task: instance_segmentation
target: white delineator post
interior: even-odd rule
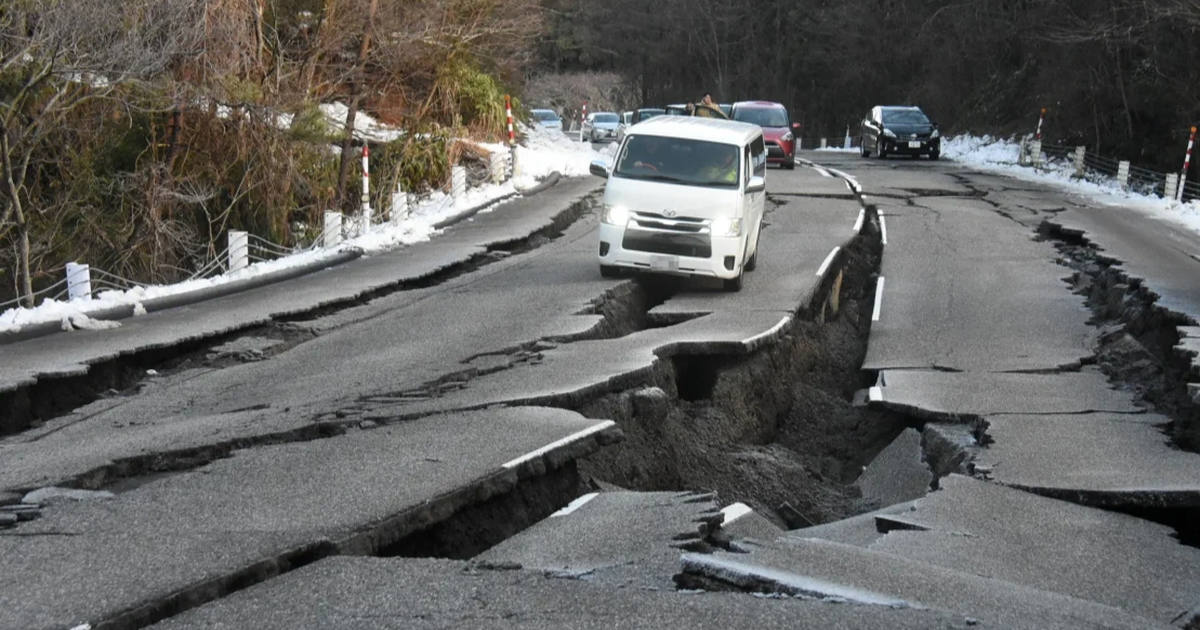
[[[497,184],[503,183],[507,168],[505,156],[502,152],[497,151],[489,154],[489,173],[492,183]]]
[[[1075,152],[1074,158],[1075,166],[1075,170],[1074,177],[1082,179],[1085,175],[1085,166],[1086,148],[1083,146],[1077,146]]]
[[[850,128],[848,125],[846,128],[846,133],[844,139],[844,149],[851,149],[851,143]]]
[[[228,235],[228,261],[229,271],[237,271],[245,268],[249,265],[248,238],[248,233],[245,231],[229,230]]]
[[[820,148],[822,149],[826,149],[827,147],[827,139],[823,137],[820,140]]]
[[[408,216],[409,211],[408,204],[408,194],[404,191],[402,183],[397,182],[395,192],[392,194],[389,218],[392,225],[397,225],[404,221]]]
[[[1042,144],[1041,140],[1034,140],[1031,144],[1031,163],[1036,168],[1040,166],[1042,161]]]
[[[467,189],[467,175],[465,166],[456,165],[452,167],[451,172],[452,177],[451,186],[451,196],[456,202],[464,197]]]
[[[91,296],[90,267],[88,264],[81,264],[72,262],[66,264],[66,276],[68,287],[68,296],[69,300],[81,299],[90,300]]]
[[[324,226],[323,245],[326,249],[340,244],[342,240],[342,213],[334,211],[326,211],[324,217]]]
[[[1118,167],[1118,172],[1117,176],[1120,187],[1124,190],[1129,189],[1130,161],[1120,161]]]
[[[1194,142],[1197,130],[1197,127],[1193,126],[1191,129],[1184,164],[1181,173],[1176,195],[1178,201],[1182,202],[1186,184]]]
[[[510,146],[515,145],[515,137],[514,120],[512,112],[511,101],[510,95],[505,95],[505,102],[507,121],[507,127]]]
[[[581,143],[583,140],[583,124],[586,120],[587,116],[587,101],[583,101],[580,120],[579,138]]]
[[[369,187],[369,149],[368,145],[364,144],[362,154],[362,169],[363,177],[361,203],[361,217],[362,225],[360,230],[360,234],[366,234],[370,232],[372,220],[372,211],[370,206]]]
[[[1179,176],[1175,173],[1168,173],[1165,177],[1163,196],[1164,199],[1169,199],[1174,198],[1178,190]]]
[[[1040,142],[1042,138],[1042,129],[1047,108],[1041,108],[1040,114],[1038,123],[1035,134],[1035,140]]]

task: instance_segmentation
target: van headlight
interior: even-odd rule
[[[611,205],[605,204],[602,215],[602,222],[608,224],[622,227],[626,227],[630,218],[628,209],[623,205],[619,204]]]
[[[737,237],[741,235],[742,227],[742,219],[714,219],[710,227],[713,236],[722,237]]]

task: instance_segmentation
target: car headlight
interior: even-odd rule
[[[885,128],[884,130],[883,128],[883,134],[887,137],[895,139],[897,137],[895,133],[894,132],[890,130]]]
[[[794,137],[792,133],[791,132],[787,132],[779,139],[783,142],[789,142],[793,141]]]
[[[602,217],[602,222],[612,225],[623,227],[627,226],[629,219],[629,211],[625,206],[619,204],[615,205],[605,205]]]
[[[742,227],[742,219],[715,219],[711,224],[711,231],[713,236],[722,237],[736,237],[741,235]]]
[[[935,129],[934,129],[931,134],[930,138],[932,139],[936,139],[940,137],[940,135],[939,130]]]

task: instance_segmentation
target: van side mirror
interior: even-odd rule
[[[608,164],[602,160],[595,160],[590,163],[589,170],[590,174],[599,177],[607,179],[610,174]]]
[[[761,176],[752,176],[747,184],[746,193],[756,193],[765,191],[766,185],[765,178]]]

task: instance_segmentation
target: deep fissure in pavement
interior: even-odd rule
[[[113,357],[90,364],[85,374],[60,377],[39,377],[37,381],[0,394],[0,410],[8,410],[0,416],[0,437],[19,433],[32,427],[37,427],[101,398],[132,393],[148,376],[147,371],[166,372],[188,365],[205,362],[216,347],[241,337],[285,335],[285,345],[274,350],[274,354],[295,346],[296,340],[286,335],[312,335],[288,324],[295,322],[311,321],[336,312],[362,305],[387,295],[437,286],[501,260],[539,248],[562,236],[565,230],[593,209],[599,197],[592,193],[583,197],[555,216],[549,225],[525,237],[493,245],[466,260],[419,278],[392,283],[347,299],[337,301],[300,313],[277,317],[266,323],[256,323],[203,338]]]
[[[575,408],[588,417],[616,420],[627,440],[580,463],[582,472],[596,488],[611,485],[641,491],[707,490],[717,492],[723,502],[741,501],[789,528],[832,521],[875,508],[852,484],[866,464],[912,422],[901,415],[869,409],[862,401],[861,390],[873,383],[873,375],[862,373],[882,245],[873,207],[863,233],[846,248],[810,305],[804,305],[777,343],[747,355],[674,354],[641,387],[607,394]]]
[[[1191,358],[1176,348],[1180,341],[1179,327],[1197,325],[1190,318],[1157,305],[1158,296],[1116,266],[1119,262],[1105,256],[1080,234],[1065,230],[1049,222],[1043,222],[1039,231],[1042,237],[1052,242],[1062,255],[1058,262],[1074,271],[1069,281],[1074,292],[1083,296],[1093,316],[1089,323],[1100,329],[1100,335],[1095,362],[1107,377],[1119,388],[1136,393],[1146,404],[1172,420],[1168,431],[1174,443],[1185,450],[1200,452],[1200,408],[1188,392],[1188,384],[1199,380],[1191,372]]]

